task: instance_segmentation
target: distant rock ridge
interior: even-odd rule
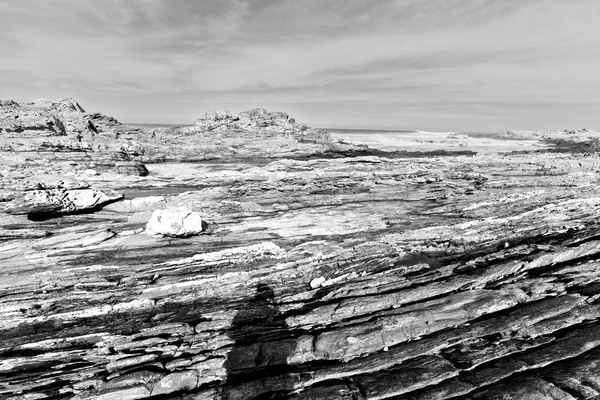
[[[60,112],[70,112],[74,111],[76,112],[85,113],[85,111],[78,102],[71,98],[57,99],[51,99],[41,98],[30,101],[25,101],[19,104],[27,106],[32,106]]]
[[[502,137],[516,139],[530,139],[567,140],[576,142],[593,139],[600,137],[600,134],[594,130],[589,128],[585,128],[569,129],[571,128],[559,130],[555,129],[549,130],[509,130],[499,135]]]
[[[198,120],[197,125],[201,130],[210,131],[244,130],[247,131],[262,129],[283,133],[285,132],[304,131],[308,129],[307,125],[297,123],[294,118],[290,117],[287,113],[275,111],[276,112],[270,112],[262,108],[257,108],[246,111],[236,114],[226,110],[220,110],[210,111],[205,114],[205,117]]]
[[[28,101],[0,100],[0,132],[15,133],[23,135],[60,136],[84,134],[88,133],[93,134],[103,131],[120,124],[117,120],[99,113],[88,114],[80,104],[72,98],[56,99],[42,98]]]
[[[58,99],[39,99],[27,101],[0,100],[0,151],[25,153],[52,153],[53,157],[82,163],[82,169],[111,170],[123,174],[143,175],[148,173],[142,163],[174,161],[193,162],[211,160],[225,160],[259,158],[292,158],[323,157],[327,158],[376,155],[395,157],[424,156],[417,152],[399,152],[395,155],[368,148],[364,145],[354,145],[334,138],[325,130],[311,128],[297,121],[287,113],[257,108],[237,113],[224,110],[209,111],[194,124],[182,127],[156,128],[126,125],[114,118],[97,112],[88,112],[73,98]],[[588,129],[557,131],[510,131],[498,135],[507,139],[562,140],[572,143],[586,142],[600,136]],[[472,153],[438,152],[430,156],[439,156]],[[116,166],[115,162],[130,162],[133,167]]]
[[[58,99],[39,99],[28,101],[0,100],[0,147],[10,151],[83,152],[95,159],[100,153],[104,153],[103,159],[107,158],[122,161],[155,162],[172,160],[189,161],[222,158],[240,158],[262,156],[276,157],[285,156],[306,156],[341,150],[345,151],[357,149],[364,150],[365,146],[355,146],[332,139],[327,131],[309,128],[306,124],[298,123],[286,113],[258,108],[236,114],[222,110],[210,111],[194,125],[174,128],[154,128],[124,125],[114,118],[100,113],[88,113],[74,98]],[[172,145],[182,145],[174,150]]]

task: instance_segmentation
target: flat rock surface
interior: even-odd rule
[[[337,141],[324,132],[298,124],[286,114],[254,110],[236,115],[222,111],[209,114],[195,125],[170,131],[154,131],[122,125],[106,116],[87,115],[71,102],[42,101],[25,108],[61,120],[65,132],[33,135],[30,124],[0,132],[4,145],[0,158],[0,397],[10,399],[250,399],[254,398],[337,399],[591,399],[600,396],[600,231],[599,154],[578,149],[484,154],[443,153],[386,153]],[[146,234],[146,224],[157,210],[186,209],[206,223],[201,234],[182,238]],[[99,198],[106,200],[84,209],[64,209],[69,192],[94,191],[85,205]],[[148,174],[120,173],[118,161],[144,163]],[[87,134],[89,147],[39,145],[66,137],[83,143]],[[97,131],[74,132],[75,115],[91,120]],[[61,200],[26,202],[47,192],[62,194]],[[14,116],[19,106],[2,101],[1,111]],[[46,204],[44,218],[25,209]],[[574,133],[573,143],[589,143]]]

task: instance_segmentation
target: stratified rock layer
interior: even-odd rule
[[[297,143],[302,131],[286,114],[255,111],[244,114],[216,113],[207,115],[208,122],[179,131],[187,143],[220,132],[222,141],[255,140],[240,144],[240,157],[192,163],[147,164],[148,174],[120,174],[98,161],[69,161],[66,148],[28,158],[13,150],[3,153],[0,247],[0,397],[16,399],[49,398],[78,399],[241,399],[264,398],[315,399],[589,399],[600,396],[600,313],[599,156],[594,152],[548,152],[424,157],[344,156],[343,144],[310,142],[304,157],[286,158],[280,147],[265,152],[266,144]],[[64,212],[57,218],[36,220],[14,211],[24,195],[52,191],[97,190],[125,195],[83,214]],[[149,236],[143,231],[151,217],[176,209],[195,213],[211,227],[203,235],[179,238]],[[161,148],[161,138],[147,146],[119,145],[119,152],[131,162]],[[204,154],[217,154],[224,144],[213,137]],[[249,157],[251,146],[256,146],[255,158]],[[171,158],[175,149],[163,149]]]

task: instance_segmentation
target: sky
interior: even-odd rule
[[[227,109],[237,112],[258,107],[287,112],[299,121],[315,127],[497,132],[511,129],[600,128],[600,0],[153,0],[1,0],[0,5],[0,99],[20,99],[73,97],[88,111],[105,113],[125,122],[168,123],[192,123],[210,109]]]

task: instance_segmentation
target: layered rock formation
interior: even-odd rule
[[[255,131],[261,129],[268,131],[280,133],[287,133],[291,134],[308,131],[308,127],[304,124],[299,124],[286,113],[280,112],[269,112],[265,109],[257,109],[259,108],[235,114],[225,110],[218,110],[207,112],[204,118],[199,119],[196,125],[201,131],[207,131],[228,132],[241,130],[242,131]],[[328,137],[326,132],[322,131],[321,133],[324,138]]]
[[[97,161],[95,149],[73,162],[68,149],[23,154],[13,150],[2,153],[2,207],[0,217],[0,397],[16,399],[51,398],[76,399],[248,399],[259,398],[324,399],[576,399],[600,397],[597,368],[600,358],[600,243],[597,228],[600,215],[599,158],[597,154],[539,152],[475,156],[455,155],[401,158],[334,141],[318,131],[298,125],[285,114],[254,111],[240,114],[216,113],[196,126],[158,133],[119,125],[122,133],[130,129],[137,143],[122,151],[135,162],[146,163],[148,175],[121,175]],[[65,202],[47,202],[56,206],[46,218],[26,218],[35,204],[24,200],[55,189],[63,193],[92,189],[114,198],[82,213],[62,212]],[[153,215],[167,215],[178,208],[200,220],[201,235],[147,235],[146,227]],[[235,142],[238,147],[214,161],[181,163],[173,146],[166,148],[171,131],[173,143],[201,143],[205,154],[215,154]],[[111,150],[124,145],[108,132],[104,139]],[[2,140],[28,141],[14,130]],[[156,164],[160,151],[169,162]]]

